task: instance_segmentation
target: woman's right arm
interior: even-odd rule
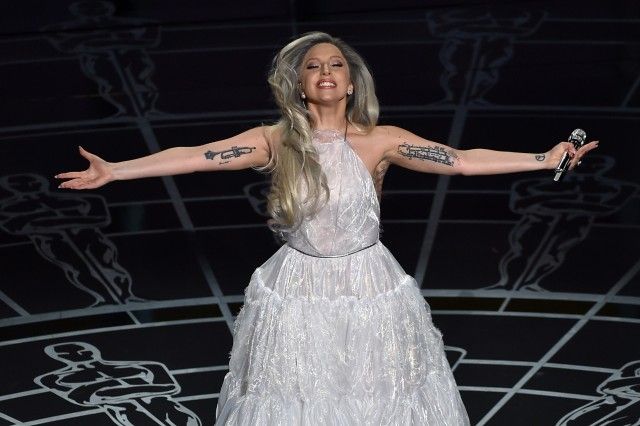
[[[80,147],[80,154],[89,161],[89,166],[86,170],[78,172],[68,172],[55,175],[59,179],[68,179],[61,183],[59,187],[71,189],[90,189],[99,187],[115,180],[123,180],[190,173],[200,171],[235,170],[265,166],[269,161],[271,149],[267,135],[268,127],[257,127],[230,138],[192,147],[174,147],[146,156],[126,161],[111,163],[104,160]]]

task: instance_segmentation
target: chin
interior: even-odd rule
[[[342,98],[336,95],[324,95],[326,96],[321,96],[317,98],[316,103],[321,104],[328,104],[335,103],[339,102]]]

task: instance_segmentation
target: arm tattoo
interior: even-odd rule
[[[536,155],[535,156],[536,160],[539,161],[544,161],[545,159],[545,154],[538,154]]]
[[[229,163],[233,158],[237,158],[241,156],[246,154],[250,154],[257,147],[241,147],[233,146],[232,148],[218,152],[212,151],[210,150],[204,153],[205,158],[209,160],[213,160],[216,156],[220,156],[220,160],[219,164]]]
[[[398,153],[410,159],[415,158],[422,160],[427,160],[451,166],[455,165],[453,161],[458,159],[458,157],[453,149],[442,147],[432,146],[434,147],[411,145],[406,142],[398,146]]]

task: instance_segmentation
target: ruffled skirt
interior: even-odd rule
[[[370,248],[342,258],[315,258],[284,246],[255,271],[245,293],[245,303],[234,324],[234,340],[228,372],[223,383],[216,412],[216,425],[466,425],[469,421],[444,352],[441,333],[432,324],[430,311],[416,284],[380,242]]]

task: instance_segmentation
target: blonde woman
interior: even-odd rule
[[[324,33],[308,33],[285,46],[274,59],[269,82],[282,115],[275,125],[254,128],[233,137],[199,146],[171,148],[145,157],[111,164],[84,150],[79,151],[90,163],[86,171],[59,174],[64,189],[93,189],[112,181],[195,172],[256,168],[273,174],[269,203],[272,228],[283,235],[287,243],[255,271],[246,290],[245,303],[235,322],[233,347],[217,408],[217,424],[244,425],[362,425],[367,424],[466,425],[470,424],[445,355],[440,332],[432,324],[430,312],[416,284],[379,240],[379,203],[383,177],[391,164],[426,173],[477,175],[553,169],[566,151],[573,157],[571,168],[598,143],[593,141],[576,151],[570,143],[561,142],[546,153],[516,153],[481,149],[459,150],[425,139],[400,128],[376,125],[379,111],[372,78],[362,58],[345,43]]]

